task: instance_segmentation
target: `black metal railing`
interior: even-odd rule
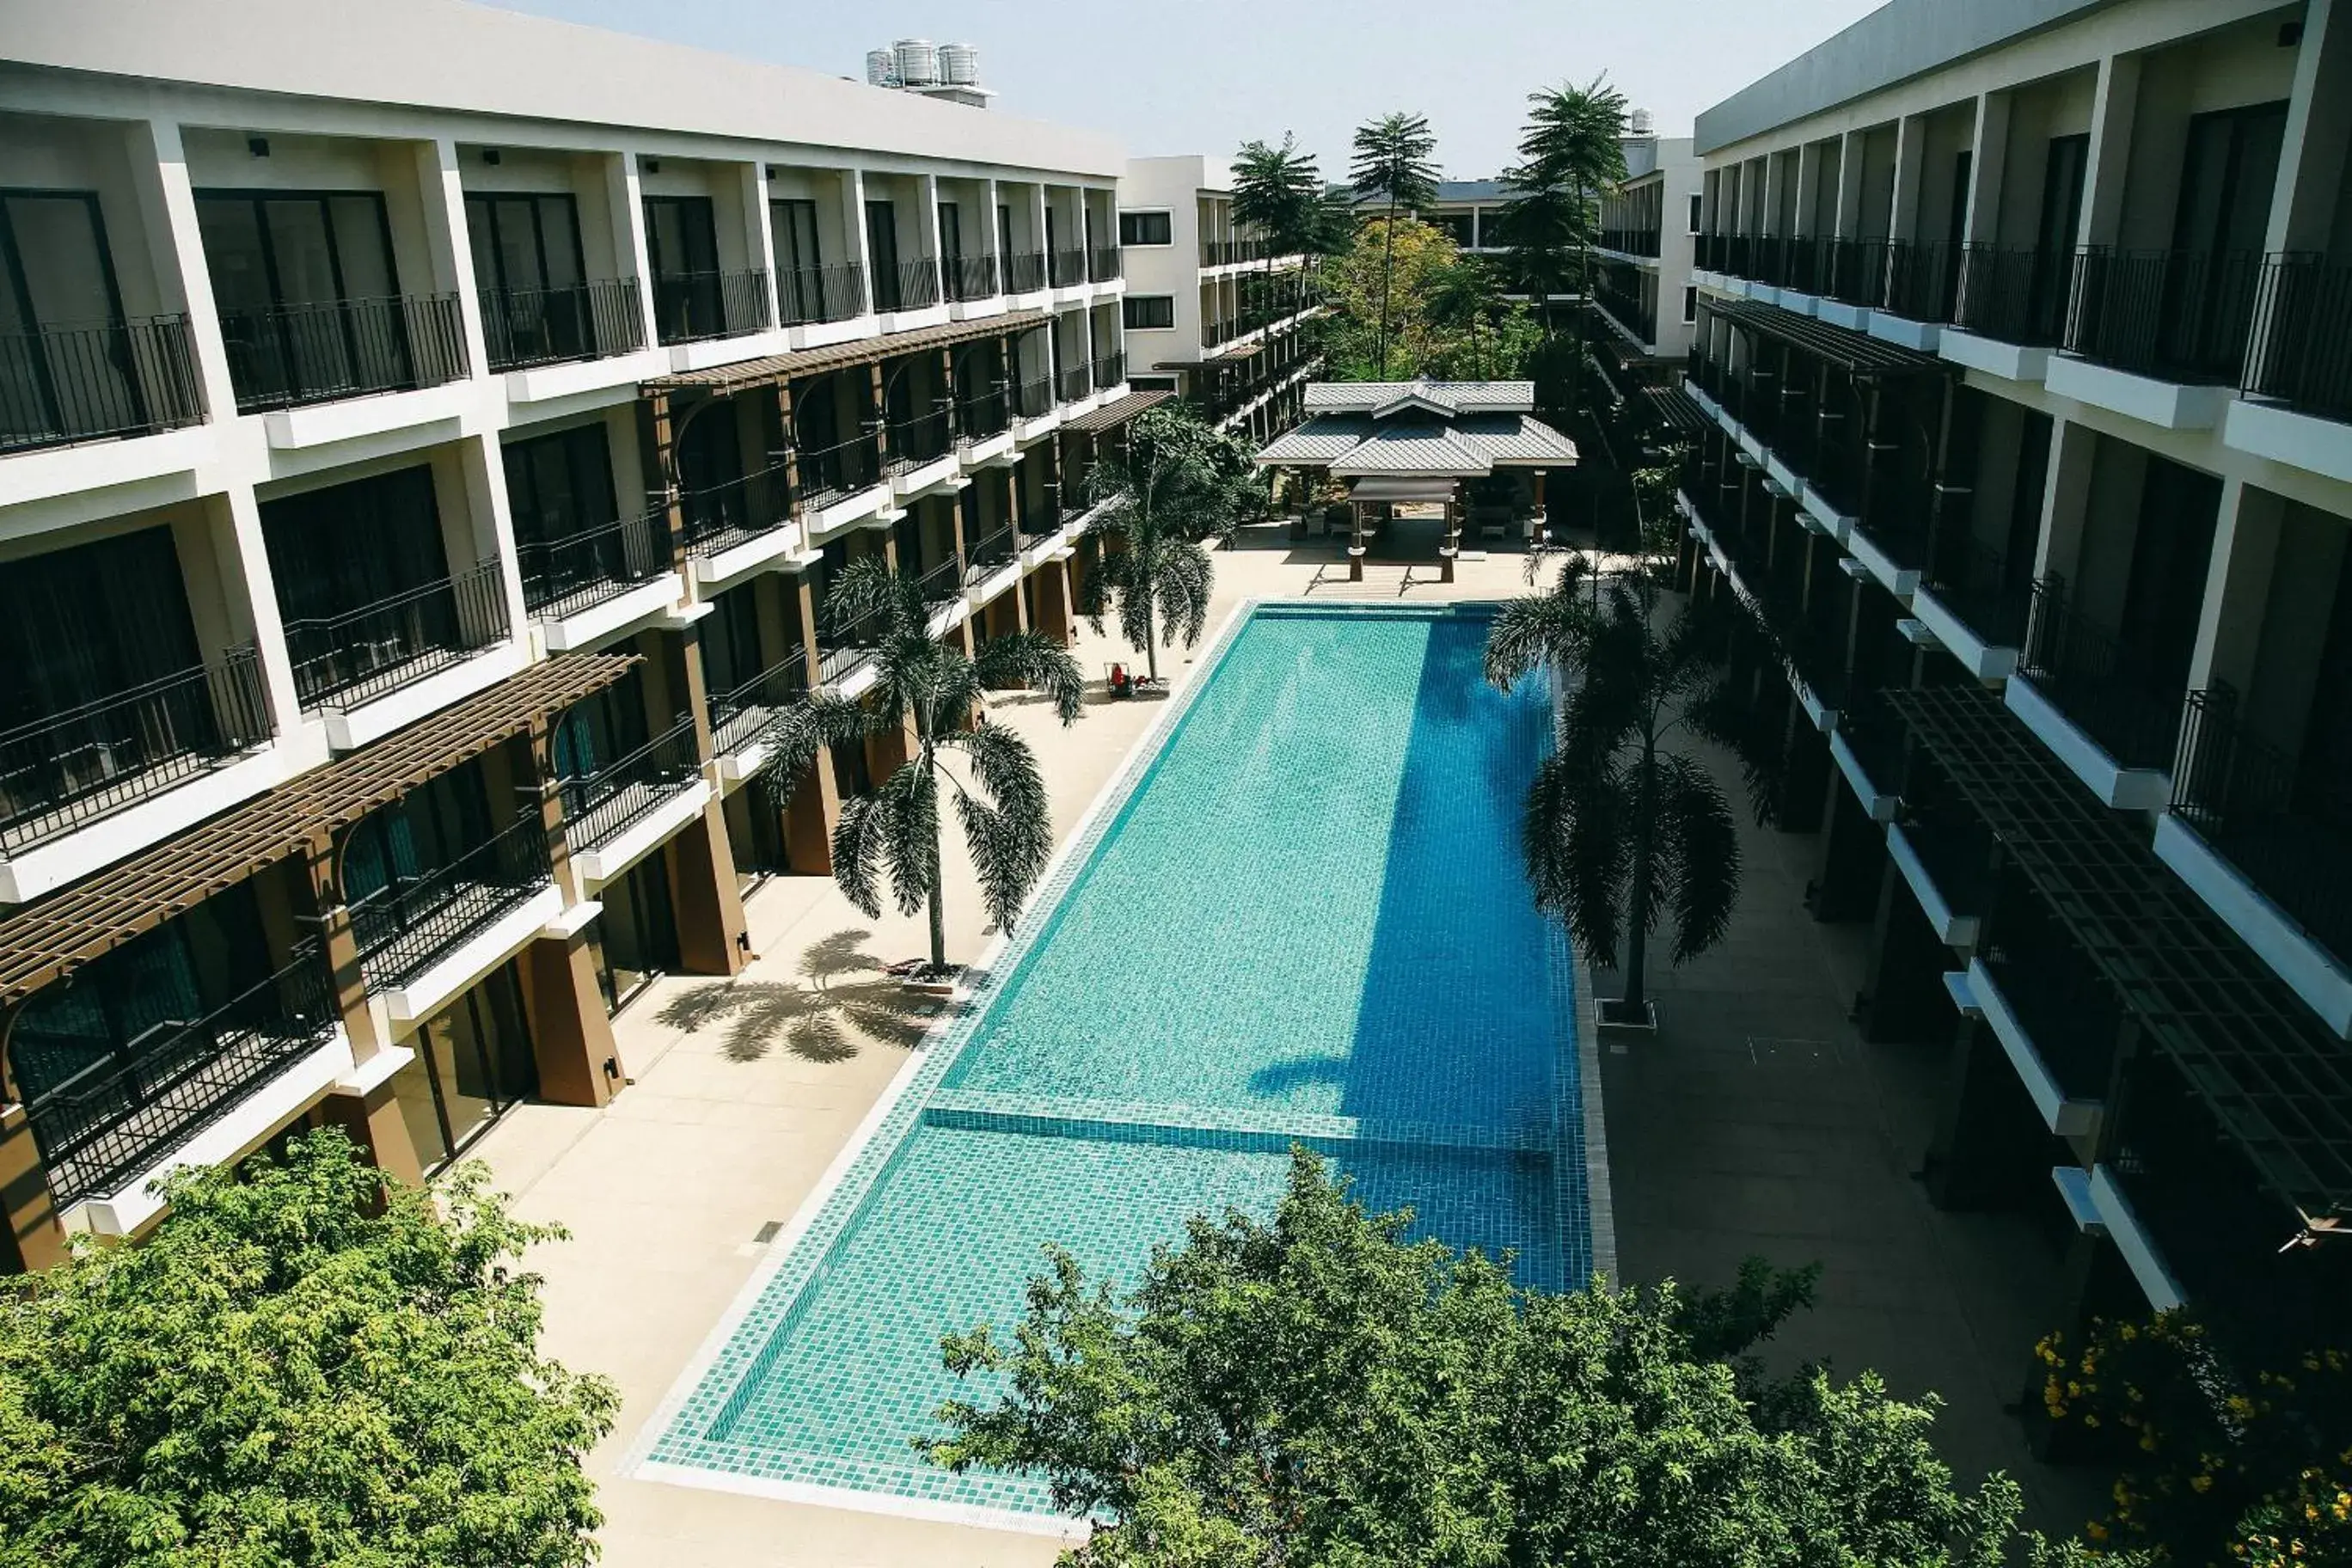
[[[1087,362],[1080,361],[1066,366],[1059,374],[1057,379],[1061,400],[1066,403],[1078,401],[1091,395],[1093,388],[1090,377],[1090,366]]]
[[[1633,335],[1639,342],[1646,344],[1655,341],[1654,311],[1643,302],[1641,279],[1636,268],[1622,264],[1604,264],[1597,270],[1594,293],[1597,303],[1617,324]]]
[[[953,602],[960,595],[962,583],[961,563],[950,556],[916,574],[915,581],[924,603],[934,607]]]
[[[699,490],[682,492],[680,499],[685,544],[690,552],[707,556],[743,544],[785,525],[792,516],[792,496],[787,468],[781,463]]]
[[[992,255],[950,257],[943,260],[947,299],[960,302],[989,299],[998,294],[996,258]]]
[[[763,268],[655,274],[653,288],[657,335],[662,344],[677,344],[751,333],[770,327],[775,298],[768,272]]]
[[[203,421],[205,409],[184,315],[169,315],[114,324],[80,327],[43,326],[31,331],[0,332],[0,454],[102,437],[141,435]]]
[[[239,413],[298,406],[349,396],[419,389],[465,377],[468,371],[457,295],[450,293],[429,296],[399,296],[223,311],[220,323]]]
[[[2035,247],[2006,247],[1973,241],[1963,247],[1956,324],[1970,332],[2027,346],[2056,346],[2064,333],[2071,268],[2065,253]]]
[[[2261,258],[2254,254],[2120,250],[2086,247],[2074,257],[2072,299],[2063,345],[2067,352],[2117,369],[2179,381],[2236,384],[2242,377],[2262,273]]]
[[[1123,352],[1115,352],[1094,359],[1092,366],[1093,385],[1097,388],[1110,388],[1124,381],[1126,374]]]
[[[656,508],[555,540],[520,542],[518,547],[525,606],[529,613],[556,617],[576,614],[615,597],[670,570],[673,563],[667,508]]]
[[[999,386],[958,401],[955,410],[958,440],[966,444],[985,440],[1009,429],[1010,412],[1009,402],[1004,390]]]
[[[1054,378],[1049,374],[1019,384],[1012,391],[1013,410],[1021,418],[1037,418],[1050,413],[1055,405]]]
[[[1066,249],[1054,251],[1049,258],[1051,283],[1057,288],[1076,286],[1087,282],[1087,252],[1083,249]]]
[[[1884,306],[1891,313],[1921,322],[1944,323],[1953,320],[1958,284],[1958,248],[1948,241],[1888,241]]]
[[[919,258],[899,261],[894,268],[877,270],[875,281],[877,310],[901,311],[925,309],[940,303],[941,287],[939,268],[930,258]]]
[[[347,710],[459,662],[476,651],[506,639],[511,626],[500,563],[492,559],[446,579],[425,584],[337,616],[289,620],[284,627],[298,696],[303,707]]]
[[[2023,1028],[2034,1051],[2065,1099],[2095,1102],[2105,1100],[2110,1089],[2122,1016],[2112,987],[2073,944],[2061,941],[2024,941],[1998,943],[1984,960],[2007,1005]]]
[[[1835,239],[1825,242],[1822,247],[1820,290],[1839,302],[1856,307],[1873,307],[1882,300],[1885,271],[1885,247],[1883,241],[1857,239]]]
[[[2293,755],[2253,734],[2240,720],[2236,693],[2226,685],[2187,692],[2174,770],[2170,810],[2239,868],[2263,895],[2339,958],[2352,955],[2352,789],[2334,769],[2305,769]]]
[[[1097,246],[1088,252],[1088,276],[1091,281],[1099,283],[1120,279],[1123,270],[1123,252],[1116,246]]]
[[[729,690],[710,697],[709,708],[715,747],[720,752],[738,752],[753,743],[782,710],[808,696],[809,683],[805,647],[796,642],[781,660]]]
[[[1654,258],[1660,255],[1661,226],[1654,225],[1644,226],[1605,226],[1601,230],[1600,242],[1601,247],[1622,253]]]
[[[31,1100],[25,1109],[56,1205],[61,1209],[89,1197],[112,1195],[245,1101],[254,1090],[326,1042],[339,1021],[331,976],[314,943],[306,943],[286,968],[200,1018],[159,1020],[132,1040]]]
[[[0,733],[0,849],[17,850],[164,791],[268,739],[271,730],[257,650],[249,644],[228,651],[216,665],[192,667]]]
[[[2092,622],[2068,603],[2064,584],[2053,575],[2034,581],[2020,669],[2045,689],[2057,706],[2122,767],[2160,769],[2172,763],[2180,712],[2179,693],[2166,694],[2155,672],[2110,632]]]
[[[900,474],[939,459],[952,451],[954,437],[952,409],[943,408],[904,421],[891,420],[887,428],[885,469],[891,474]]]
[[[2352,418],[2352,267],[2334,264],[2315,254],[2283,254],[2269,258],[2262,267],[2242,387],[2249,395],[2276,399],[2296,409],[2340,420]]]
[[[561,781],[567,839],[575,851],[593,849],[609,842],[702,776],[693,720],[689,715],[638,748],[593,773]]]
[[[440,867],[411,875],[400,875],[348,904],[362,974],[373,986],[398,986],[448,957],[491,921],[513,910],[551,881],[550,844],[543,821],[535,805],[507,827]]]
[[[1937,543],[1927,585],[1935,597],[1955,614],[1989,646],[2015,648],[2022,646],[2032,596],[2031,578],[2001,552],[1967,536],[1941,539]]]
[[[1009,292],[1023,293],[1038,291],[1047,288],[1047,257],[1043,251],[1011,252],[1003,258],[1006,287]]]
[[[825,447],[803,447],[797,452],[799,504],[803,511],[824,508],[880,483],[883,476],[879,432],[870,431]]]
[[[479,291],[489,367],[495,371],[631,353],[644,346],[642,310],[636,280],[627,279],[595,280],[556,288],[485,289]]]
[[[974,582],[1011,563],[1016,554],[1016,539],[1014,531],[1010,524],[1006,524],[966,545],[964,578],[967,583]]]
[[[821,638],[819,649],[820,680],[829,686],[844,682],[877,658],[886,631],[886,621],[878,615],[870,615],[854,622],[833,622]]]
[[[777,280],[781,325],[795,325],[847,321],[865,313],[866,298],[866,277],[862,265],[855,262],[780,270]]]

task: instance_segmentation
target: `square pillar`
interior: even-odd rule
[[[2108,56],[2100,60],[2094,98],[2077,243],[2084,247],[2116,244],[2120,230],[2142,65],[2138,56]]]
[[[535,940],[523,949],[519,965],[529,1008],[532,1047],[540,1081],[540,1097],[554,1104],[593,1107],[605,1105],[622,1084],[614,1040],[597,981],[583,923],[567,935],[545,935]],[[681,950],[685,944],[681,910]]]
[[[424,1184],[423,1169],[394,1089],[393,1074],[386,1074],[360,1093],[334,1092],[320,1101],[317,1109],[320,1122],[341,1128],[372,1164],[405,1185],[415,1186]]]
[[[2013,94],[2006,91],[1982,93],[1978,97],[1970,161],[1970,180],[1966,203],[1963,235],[1965,242],[1990,244],[1998,240]]]
[[[14,1271],[44,1269],[64,1260],[68,1249],[25,1108],[0,1096],[0,1213],[7,1223],[0,1235],[0,1278]]]
[[[2200,690],[2221,680],[2242,693],[2250,689],[2254,674],[2285,514],[2285,501],[2279,496],[2232,476],[2224,481],[2187,688]]]
[[[2352,0],[2339,16],[2336,0],[2307,0],[2267,236],[2265,254],[2327,249],[2342,165],[2352,151]]]
[[[677,921],[681,967],[690,973],[733,975],[753,956],[749,948],[748,930],[720,800],[715,796],[706,805],[702,816],[671,840],[668,849],[674,873],[673,898]]]
[[[1889,239],[1906,241],[1915,239],[1920,188],[1922,184],[1927,120],[1923,115],[1906,115],[1898,121],[1895,165],[1888,233]]]

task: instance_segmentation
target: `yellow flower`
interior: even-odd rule
[[[2094,1521],[2085,1524],[2085,1532],[2093,1541],[2105,1541],[2110,1533],[2103,1523]]]
[[[2191,1479],[2189,1483],[2193,1491],[2201,1494],[2210,1489],[2212,1479],[2210,1475],[2200,1474]]]
[[[2130,1342],[2136,1340],[2137,1336],[2137,1330],[2133,1324],[2126,1323],[2120,1329],[2120,1338],[2126,1342]]]

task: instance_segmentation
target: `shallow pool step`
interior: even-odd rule
[[[1345,1144],[1380,1144],[1548,1155],[1556,1145],[1551,1128],[1434,1124],[1264,1109],[1160,1105],[942,1089],[925,1110],[924,1120],[933,1125],[1112,1142],[1143,1142],[1203,1147],[1280,1150],[1296,1141],[1318,1147]]]

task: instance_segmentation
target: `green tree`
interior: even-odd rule
[[[1530,94],[1531,111],[1517,149],[1520,161],[1502,174],[1510,196],[1500,216],[1499,227],[1514,272],[1538,299],[1548,336],[1553,329],[1551,297],[1573,286],[1582,300],[1591,297],[1591,252],[1598,235],[1600,197],[1627,174],[1622,146],[1626,100],[1603,75],[1580,88],[1563,84]],[[1580,408],[1586,311],[1579,306],[1574,353],[1566,355],[1568,406]]]
[[[1097,563],[1080,585],[1077,608],[1098,634],[1107,615],[1115,613],[1125,640],[1146,658],[1148,675],[1156,679],[1159,644],[1194,646],[1204,629],[1214,572],[1204,540],[1229,538],[1246,510],[1264,499],[1246,443],[1210,428],[1189,406],[1163,403],[1132,420],[1124,444],[1107,449],[1087,478],[1090,491],[1101,503],[1082,534],[1100,545]]]
[[[524,1249],[563,1233],[512,1220],[477,1164],[461,1167],[429,1192],[388,1181],[331,1129],[295,1142],[285,1159],[181,1173],[168,1182],[171,1210],[144,1244],[80,1253],[0,1307],[0,1563],[9,1568],[175,1568],[347,1563],[374,1568],[563,1568],[593,1561],[600,1517],[582,1460],[612,1426],[618,1395],[604,1379],[574,1374],[539,1354],[541,1279],[514,1267]]]
[[[1242,145],[1231,165],[1233,213],[1235,223],[1255,227],[1268,237],[1277,255],[1313,253],[1319,249],[1317,224],[1325,184],[1314,155],[1298,150],[1293,134],[1286,132],[1278,148],[1258,140]]]
[[[1354,195],[1360,200],[1381,200],[1385,203],[1383,241],[1393,239],[1400,208],[1410,209],[1430,206],[1436,201],[1436,168],[1433,159],[1435,142],[1425,116],[1395,112],[1365,123],[1354,132],[1351,177]],[[1386,376],[1391,290],[1384,268],[1380,310],[1376,377]]]
[[[1740,884],[1739,838],[1727,798],[1699,758],[1664,746],[1679,731],[1693,731],[1729,744],[1738,738],[1716,721],[1724,708],[1720,630],[1713,616],[1695,607],[1680,610],[1661,628],[1656,560],[1643,556],[1632,570],[1596,574],[1581,556],[1570,556],[1549,590],[1506,603],[1491,626],[1485,663],[1488,679],[1505,690],[1539,670],[1557,670],[1571,684],[1557,745],[1528,789],[1522,819],[1522,846],[1538,906],[1562,918],[1581,950],[1597,964],[1617,966],[1622,941],[1624,994],[1607,1007],[1630,1023],[1647,1017],[1645,985],[1649,938],[1664,919],[1674,925],[1673,963],[1684,963],[1711,948],[1726,932]]]
[[[1326,267],[1323,279],[1336,310],[1328,334],[1337,380],[1378,380],[1412,377],[1428,371],[1457,340],[1466,342],[1466,331],[1442,323],[1437,314],[1443,282],[1461,258],[1456,246],[1444,232],[1409,216],[1395,221],[1376,217],[1361,226],[1351,248]]]
[[[1937,1401],[1896,1402],[1869,1373],[1842,1385],[1812,1368],[1777,1383],[1740,1355],[1811,1297],[1812,1280],[1751,1265],[1728,1298],[1605,1285],[1555,1295],[1516,1289],[1504,1263],[1403,1238],[1410,1215],[1367,1215],[1303,1149],[1270,1224],[1238,1211],[1192,1220],[1182,1245],[1156,1249],[1131,1290],[1092,1282],[1057,1248],[1009,1340],[983,1326],[943,1342],[947,1366],[992,1390],[941,1407],[947,1436],[916,1445],[950,1470],[980,1466],[1042,1475],[1059,1510],[1109,1519],[1063,1562],[1086,1568],[1704,1568],[1738,1564],[1999,1565],[2020,1506],[2016,1486],[1999,1475],[1963,1493],[1930,1443]]]
[[[1008,931],[1051,853],[1052,834],[1046,793],[1034,754],[1016,731],[983,720],[967,724],[985,689],[1028,686],[1047,694],[1065,726],[1080,713],[1084,681],[1075,659],[1055,640],[1036,633],[1011,633],[982,642],[974,658],[930,635],[929,606],[913,576],[893,573],[879,555],[850,563],[829,592],[826,610],[835,625],[870,626],[878,676],[862,704],[816,698],[771,764],[786,782],[798,777],[816,741],[860,744],[865,734],[906,731],[913,749],[908,760],[866,795],[845,801],[831,843],[835,878],[843,893],[868,918],[878,918],[885,877],[902,915],[928,909],[932,973],[946,973],[940,841],[942,783],[951,794],[989,916],[998,928]],[[945,766],[950,752],[961,754],[969,781]]]

